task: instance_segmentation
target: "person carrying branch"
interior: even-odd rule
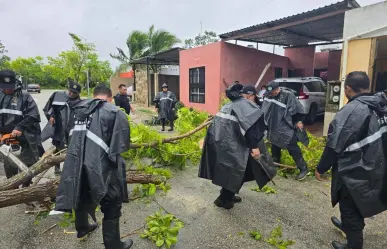
[[[264,135],[265,126],[262,112],[252,99],[256,93],[255,88],[251,94],[250,89],[246,87],[244,90],[242,84],[235,84],[226,89],[226,96],[232,101],[222,107],[220,111],[216,114],[213,121],[208,128],[203,147],[203,152],[199,169],[199,177],[213,181],[212,183],[221,187],[220,195],[214,202],[215,205],[226,209],[230,209],[234,207],[234,203],[243,201],[237,194],[241,188],[244,182],[255,180],[261,188],[276,175],[276,170],[272,167],[268,169],[257,161],[260,159],[261,153],[260,148]],[[241,89],[243,97],[241,95]]]
[[[176,97],[174,93],[170,91],[168,91],[168,86],[165,82],[162,86],[162,92],[159,92],[154,99],[155,106],[158,113],[158,117],[161,122],[162,126],[162,131],[165,131],[166,120],[168,120],[170,124],[170,129],[167,131],[173,131],[174,127],[175,111],[175,106],[177,102],[177,101]]]
[[[106,249],[130,249],[134,242],[130,239],[122,243],[120,236],[119,220],[121,215],[122,202],[128,202],[128,195],[125,170],[125,163],[120,154],[128,150],[130,141],[130,130],[128,121],[125,113],[110,103],[112,99],[112,93],[110,89],[102,84],[94,88],[94,100],[84,100],[75,107],[74,127],[71,133],[71,139],[67,151],[62,174],[57,193],[55,211],[70,212],[74,209],[76,217],[75,225],[78,238],[83,238],[97,228],[95,217],[95,210],[97,205],[101,205],[101,210],[104,215],[102,226],[103,241]],[[88,213],[95,220],[91,225],[88,220]]]
[[[281,159],[281,150],[286,148],[292,157],[300,171],[299,175],[295,178],[298,180],[303,180],[306,178],[308,171],[307,165],[303,157],[301,149],[297,143],[298,141],[296,133],[296,129],[303,129],[303,125],[304,109],[293,93],[279,89],[279,82],[272,81],[267,86],[267,91],[262,106],[262,111],[264,112],[265,122],[268,127],[267,138],[272,146],[272,156],[275,163],[280,163]]]
[[[0,72],[0,132],[1,136],[7,134],[12,134],[13,137],[16,137],[20,144],[21,148],[20,159],[28,168],[38,161],[40,156],[44,153],[39,135],[40,133],[40,117],[38,108],[33,98],[29,93],[22,91],[22,86],[20,81],[18,85],[15,72],[10,70],[4,70]],[[5,159],[4,165],[6,177],[10,178],[18,173],[18,169],[16,165],[13,165],[6,157]],[[31,179],[22,185],[26,187],[30,185],[32,179]]]
[[[345,80],[345,94],[349,101],[335,116],[329,127],[326,147],[315,172],[316,178],[321,181],[321,175],[332,168],[331,198],[334,207],[338,202],[342,221],[333,216],[331,219],[334,225],[346,234],[347,244],[343,244],[336,241],[331,242],[334,249],[363,249],[363,230],[365,226],[364,219],[375,215],[387,209],[387,173],[386,168],[387,164],[387,97],[381,93],[370,94],[370,80],[365,72],[351,72]]]
[[[65,148],[67,144],[68,136],[66,132],[66,128],[69,124],[72,113],[72,107],[80,101],[81,86],[78,83],[70,81],[67,91],[59,91],[55,92],[51,95],[44,108],[43,111],[48,120],[47,124],[43,130],[41,136],[43,142],[51,137],[52,139],[52,143],[56,148],[57,152]],[[61,174],[60,164],[55,165],[55,174]]]

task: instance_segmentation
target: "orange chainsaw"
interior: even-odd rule
[[[21,153],[21,148],[20,143],[17,139],[16,137],[12,136],[11,132],[7,134],[2,134],[0,140],[0,146],[5,146],[9,147],[9,152],[10,152],[16,156],[19,156]]]

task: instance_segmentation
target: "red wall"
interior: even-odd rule
[[[321,52],[315,53],[314,64],[314,69],[327,69],[328,67],[329,52],[328,51],[326,52]]]
[[[271,66],[266,73],[259,86],[265,85],[274,79],[275,74],[274,67],[282,68],[282,77],[287,77],[288,65],[288,58],[259,50],[222,42],[221,59],[221,69],[220,73],[222,78],[225,78],[226,82],[233,82],[236,80],[243,84],[255,85],[265,66],[270,62]],[[222,92],[226,89],[222,83],[221,90]]]
[[[342,51],[342,50],[339,50],[335,51],[331,51],[329,52],[328,67],[328,81],[335,80],[340,80],[341,59]]]
[[[220,89],[221,79],[220,75],[221,41],[204,46],[180,51],[179,55],[180,59],[180,101],[184,103],[184,105],[206,111],[213,114],[217,113],[220,101]],[[195,103],[189,103],[189,68],[205,67],[205,104]]]
[[[260,84],[263,85],[274,79],[274,67],[278,67],[283,68],[283,77],[287,77],[288,63],[288,58],[261,51],[254,49],[223,42],[219,42],[191,49],[180,51],[180,100],[187,106],[197,108],[208,112],[214,115],[218,110],[222,95],[225,89],[223,82],[222,84],[223,79],[230,84],[236,80],[243,84],[255,84],[267,63],[271,62],[272,64]],[[189,103],[189,68],[205,66],[205,83],[206,85],[205,104],[193,103]]]
[[[299,71],[301,75],[296,75],[300,77],[305,77],[314,76],[314,67],[315,47],[313,46],[309,47],[293,48],[285,48],[285,57],[289,57],[289,69],[304,69]]]

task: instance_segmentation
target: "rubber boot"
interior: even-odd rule
[[[121,241],[120,236],[119,223],[119,219],[107,220],[103,219],[102,225],[103,239],[104,244],[106,249],[128,249],[132,247],[133,243],[134,242],[130,239],[129,239],[124,242]]]
[[[335,241],[333,241],[331,245],[332,245],[332,248],[337,249],[353,249],[349,247],[345,244]]]
[[[77,231],[77,238],[82,240],[83,239],[89,234],[95,230],[98,226],[98,224],[97,223],[89,224],[88,217],[88,213],[83,211],[76,211],[75,213],[76,217],[75,222],[75,227]]]
[[[308,169],[305,161],[303,158],[300,158],[296,164],[298,168],[300,171],[299,175],[296,177],[296,181],[297,180],[301,181],[305,179],[308,173]]]
[[[342,222],[337,218],[335,217],[331,217],[331,221],[333,225],[341,231],[343,232],[342,226]]]
[[[238,203],[242,201],[242,198],[238,196],[234,195],[232,198],[232,200],[234,203]],[[221,189],[220,193],[222,196],[223,190],[223,189]]]
[[[59,165],[55,165],[55,169],[54,174],[56,175],[60,175],[61,173],[60,165],[58,164]]]

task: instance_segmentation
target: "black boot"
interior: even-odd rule
[[[335,217],[331,217],[331,221],[335,227],[339,229],[339,230],[343,232],[342,226],[342,222],[337,218]]]
[[[238,196],[234,195],[232,198],[232,202],[237,203],[241,202],[242,200],[242,198]],[[221,196],[223,192],[223,187],[220,192]]]
[[[345,244],[335,241],[333,241],[332,244],[331,244],[334,249],[353,249],[349,247]]]
[[[60,175],[61,173],[60,165],[55,165],[55,169],[54,174],[56,175]]]
[[[309,171],[308,170],[305,160],[302,158],[300,158],[296,164],[298,168],[300,171],[299,175],[296,177],[296,181],[297,180],[301,181],[305,179]]]
[[[98,226],[98,224],[97,223],[89,224],[87,212],[80,212],[76,211],[75,213],[76,217],[75,222],[75,227],[77,231],[77,238],[82,240],[83,239],[89,234],[95,230]]]
[[[223,200],[222,198],[218,197],[214,202],[214,204],[218,207],[220,207],[226,209],[230,209],[234,207],[234,202],[232,201]]]
[[[128,249],[132,247],[133,243],[134,242],[130,239],[129,239],[124,242],[121,241],[120,236],[119,223],[119,219],[109,220],[107,220],[103,219],[102,227],[103,233],[103,238],[104,244],[106,249]]]

